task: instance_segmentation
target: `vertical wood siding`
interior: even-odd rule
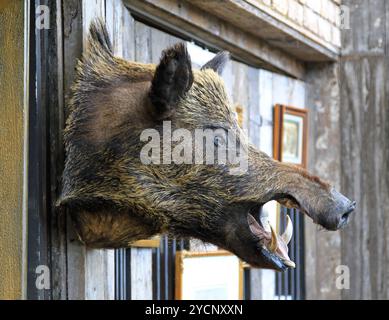
[[[389,299],[389,293],[389,153],[389,59],[388,55],[389,13],[389,3],[385,1],[353,1],[347,0],[342,2],[351,9],[350,16],[351,20],[350,30],[342,30],[344,48],[340,66],[341,77],[340,81],[341,97],[340,119],[341,123],[341,145],[342,165],[341,180],[343,192],[357,202],[357,209],[346,231],[342,233],[342,264],[350,267],[350,290],[342,290],[342,299]]]
[[[315,174],[328,181],[339,190],[340,186],[340,167],[341,163],[340,150],[340,131],[339,112],[341,107],[339,100],[339,72],[337,63],[331,65],[323,63],[312,65],[307,69],[307,106],[310,110],[309,117],[310,124],[309,128],[308,161],[309,169]],[[340,299],[340,292],[336,287],[336,268],[341,262],[341,234],[348,231],[347,229],[335,232],[327,232],[322,230],[309,219],[305,219],[305,230],[306,292],[307,299]]]

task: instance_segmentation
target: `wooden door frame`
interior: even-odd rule
[[[65,257],[61,255],[61,248],[63,252],[65,235],[63,231],[66,223],[66,217],[57,210],[56,203],[60,190],[61,182],[61,176],[64,160],[64,152],[62,142],[63,114],[63,65],[62,36],[59,27],[61,23],[61,8],[56,8],[60,1],[48,0],[36,0],[31,3],[30,21],[30,78],[36,81],[30,81],[29,145],[28,187],[29,191],[28,202],[28,262],[27,295],[28,299],[66,299],[63,277],[67,274],[64,262]],[[50,29],[36,29],[36,7],[41,5],[48,6],[50,14]],[[36,268],[43,265],[48,267],[50,271],[50,289],[38,289],[35,282],[37,277]]]

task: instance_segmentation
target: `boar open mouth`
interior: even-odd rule
[[[262,208],[264,204],[258,204],[251,207],[247,214],[247,223],[250,231],[257,241],[257,246],[263,258],[276,269],[280,270],[284,270],[288,268],[295,268],[295,264],[288,255],[288,246],[293,234],[293,226],[292,222],[288,216],[286,217],[287,221],[285,229],[282,235],[278,235],[267,219],[267,218],[263,216],[263,212]],[[287,204],[288,207],[298,208],[299,206],[298,202],[293,197],[286,196],[276,199],[272,199],[278,201],[283,204]]]

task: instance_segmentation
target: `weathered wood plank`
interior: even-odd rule
[[[342,158],[342,188],[346,194],[357,201],[357,214],[353,216],[350,225],[342,235],[342,264],[349,266],[351,277],[350,281],[351,289],[342,291],[342,297],[349,299],[383,299],[388,298],[388,285],[387,281],[388,273],[387,263],[389,258],[388,253],[387,228],[389,218],[388,183],[388,165],[387,150],[389,146],[389,130],[388,123],[389,117],[387,83],[388,57],[370,57],[341,62],[341,86]]]
[[[272,88],[273,80],[273,73],[265,70],[259,70],[259,111],[262,122],[260,128],[260,142],[259,149],[264,152],[271,156],[273,150],[272,143],[273,129],[272,125],[273,119],[273,92]]]
[[[308,155],[310,171],[331,183],[339,190],[340,186],[340,132],[339,113],[340,109],[338,80],[339,80],[338,65],[316,64],[307,69],[307,101],[306,106],[309,110],[309,126]],[[305,219],[305,230],[306,292],[306,299],[340,299],[340,292],[336,287],[336,276],[335,269],[341,262],[340,252],[341,232],[319,232],[318,227],[309,219]]]
[[[260,130],[261,122],[259,104],[259,70],[252,67],[248,67],[247,72],[248,96],[248,108],[247,112],[249,121],[249,141],[259,149],[260,143]]]
[[[232,65],[232,101],[233,105],[240,105],[243,110],[243,127],[248,133],[249,127],[249,105],[248,94],[249,96],[248,89],[248,80],[247,76],[248,70],[248,66],[239,62],[233,62]]]
[[[153,298],[152,277],[152,250],[147,248],[131,248],[131,300],[150,300]]]
[[[150,46],[151,53],[151,57],[150,55],[151,62],[158,64],[162,54],[163,49],[164,50],[171,45],[172,42],[177,43],[175,42],[180,42],[180,39],[175,38],[168,34],[159,30],[152,28],[150,28],[150,38],[151,48]],[[172,39],[170,38],[174,38],[174,40]]]
[[[134,20],[131,15],[127,8],[123,5],[122,1],[106,0],[106,22],[107,26],[111,39],[113,47],[114,54],[129,60],[135,60],[135,41]]]
[[[344,5],[350,9],[350,29],[342,29],[342,54],[345,55],[358,54],[369,55],[384,54],[388,42],[386,36],[385,23],[387,20],[387,5],[386,1],[378,0],[370,0],[367,2],[363,0],[358,0],[354,1],[347,1]],[[368,2],[368,9],[362,11],[360,7],[366,7]]]
[[[91,249],[86,249],[85,262],[85,300],[109,300],[114,299],[114,289],[113,284],[115,283],[114,278],[114,270],[113,266],[114,260],[113,250]]]
[[[210,47],[227,50],[231,52],[236,58],[256,66],[287,74],[297,78],[303,78],[304,74],[304,65],[294,58],[280,50],[272,47],[255,37],[247,33],[242,31],[222,20],[205,12],[189,3],[176,0],[161,0],[157,2],[149,0],[125,0],[125,4],[134,11],[172,29],[208,45]]]
[[[63,74],[64,88],[64,118],[66,119],[68,114],[66,106],[67,106],[70,98],[70,87],[74,79],[75,73],[75,68],[77,61],[81,56],[82,52],[82,0],[66,1],[63,5],[63,15],[64,61],[64,70]],[[62,231],[67,233],[67,240],[65,256],[67,263],[67,271],[62,276],[67,275],[65,286],[63,290],[67,291],[67,298],[73,300],[80,300],[85,298],[85,247],[79,242],[69,217],[67,217],[67,224]]]
[[[233,62],[231,61],[229,61],[226,65],[222,73],[222,78],[224,82],[225,86],[229,99],[231,103],[234,103],[233,98],[233,86],[234,80],[233,82],[234,77],[233,70],[232,71]]]
[[[278,15],[277,10],[271,9],[257,0],[235,1],[237,0],[224,0],[223,5],[218,1],[193,1],[192,3],[206,12],[211,12],[223,20],[227,21],[236,27],[246,32],[266,41],[270,44],[294,55],[303,61],[331,61],[336,60],[339,53],[339,48],[321,38],[307,29],[300,28],[292,22],[282,15]]]
[[[83,47],[85,48],[86,43],[90,24],[95,18],[101,18],[105,19],[105,0],[82,0],[82,12],[83,16],[82,16],[83,38]]]
[[[340,69],[341,76],[340,80],[341,102],[340,114],[341,128],[341,153],[342,159],[341,182],[344,193],[357,202],[357,209],[348,226],[342,234],[342,264],[350,268],[350,290],[342,290],[342,299],[389,299],[389,238],[388,234],[389,226],[389,175],[388,171],[389,165],[388,151],[389,147],[389,112],[388,99],[389,93],[388,80],[389,60],[385,47],[387,22],[389,15],[389,7],[386,1],[351,1],[347,0],[343,3],[350,7],[351,29],[343,32],[343,38],[346,44],[345,53],[341,60]]]

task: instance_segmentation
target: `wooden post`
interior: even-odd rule
[[[335,63],[318,63],[307,66],[307,86],[306,105],[309,110],[309,124],[308,170],[326,180],[340,190],[340,129],[339,114],[341,106],[339,100],[339,65]],[[342,231],[332,232],[321,232],[311,219],[305,219],[305,265],[306,299],[340,299],[340,292],[336,287],[336,276],[335,269],[341,262],[340,251]]]
[[[350,225],[342,232],[342,265],[347,266],[350,272],[350,290],[341,290],[342,298],[347,299],[389,299],[389,196],[389,59],[388,54],[389,44],[387,35],[389,31],[389,2],[376,0],[364,1],[345,0],[341,2],[350,10],[350,29],[342,29],[343,51],[340,69],[341,77],[340,82],[341,98],[340,111],[341,133],[341,152],[342,166],[341,177],[342,191],[350,198],[357,201],[357,208],[350,221]]]
[[[26,172],[27,168],[28,114],[28,68],[28,48],[24,36],[29,34],[29,27],[28,22],[25,18],[29,16],[29,12],[23,1],[5,1],[0,9],[0,92],[2,111],[0,115],[0,130],[1,134],[0,145],[0,199],[1,203],[0,212],[0,299],[20,299],[26,297],[26,274],[27,270],[26,257],[27,187],[26,189],[27,177]]]

